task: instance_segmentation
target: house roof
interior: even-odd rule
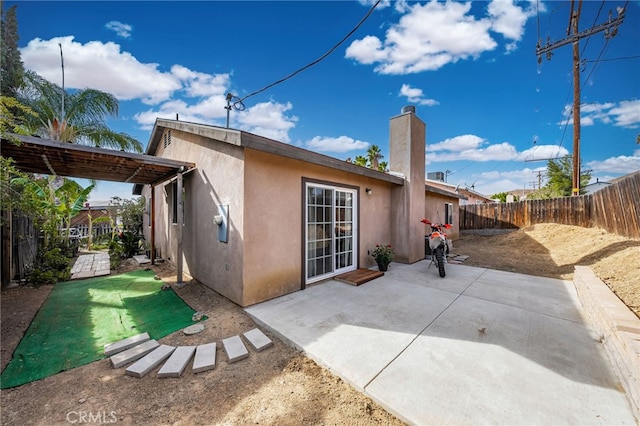
[[[141,154],[92,147],[30,136],[12,135],[10,137],[17,139],[19,144],[5,138],[1,140],[1,152],[4,157],[12,158],[17,169],[25,172],[64,176],[80,178],[141,184],[154,184],[168,179],[177,173],[194,167],[194,163],[167,159]]]
[[[239,130],[203,124],[164,119],[157,119],[148,144],[146,153],[152,155],[156,152],[165,129],[169,129],[198,135],[233,145],[256,150],[284,157],[364,176],[398,185],[404,185],[404,178],[360,166],[332,157],[250,133]]]
[[[464,195],[453,192],[427,184],[425,184],[425,191],[453,198],[462,199],[468,199]]]

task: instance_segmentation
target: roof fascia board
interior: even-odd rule
[[[455,193],[450,192],[439,188],[428,185],[425,185],[425,191],[453,198],[454,198],[466,200],[469,199],[463,195]]]
[[[241,132],[237,130],[218,127],[214,126],[188,122],[164,119],[157,119],[153,129],[147,149],[147,154],[154,155],[161,140],[163,132],[168,129],[189,133],[239,146],[241,145]]]
[[[335,169],[367,177],[392,183],[398,185],[404,185],[404,179],[389,174],[353,164],[347,162],[339,159],[273,140],[249,133],[242,132],[242,146],[248,148],[288,158]]]

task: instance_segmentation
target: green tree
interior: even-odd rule
[[[3,8],[4,2],[0,1],[1,28],[0,33],[0,49],[1,53],[0,64],[0,94],[3,96],[14,97],[22,84],[24,69],[18,46],[17,6],[10,7],[5,13]]]
[[[545,186],[546,190],[545,192],[549,194],[550,198],[568,196],[572,196],[573,180],[573,160],[569,157],[564,157],[557,160],[549,160],[547,167],[547,173],[548,181]],[[580,179],[580,194],[584,194],[585,192],[583,188],[589,183],[591,176],[590,171],[581,172]]]
[[[92,189],[93,185],[83,189],[75,180],[51,176],[35,179],[30,176],[23,175],[12,179],[11,184],[18,189],[21,197],[32,200],[32,209],[24,212],[40,224],[44,232],[44,247],[49,249],[57,246],[61,243],[68,247],[69,240],[67,235],[61,235],[60,230],[69,226],[72,218],[78,214]]]
[[[143,231],[143,218],[145,206],[145,200],[143,197],[139,197],[133,200],[125,199],[121,201],[121,209],[120,209],[123,227],[127,231],[132,233],[137,236],[141,236]]]
[[[37,114],[27,106],[21,104],[13,97],[0,96],[0,135],[4,138],[8,132],[17,134],[28,135],[29,133],[28,129],[23,125],[24,117],[29,116],[36,118]],[[16,139],[14,142],[19,143]]]
[[[384,157],[381,152],[379,146],[375,145],[371,145],[367,151],[368,168],[369,167],[375,170],[379,170],[379,164],[380,160]]]
[[[106,119],[110,117],[117,117],[119,105],[116,97],[108,93],[93,89],[84,89],[69,93],[55,84],[48,81],[32,71],[26,71],[24,78],[24,85],[18,96],[18,100],[38,114],[35,118],[31,116],[25,116],[25,124],[31,133],[54,140],[128,151],[142,152],[142,144],[131,136],[125,133],[118,133],[110,130],[106,124]],[[61,107],[64,99],[64,108]]]
[[[70,228],[72,218],[79,214],[95,185],[91,185],[86,188],[82,188],[82,186],[72,179],[64,178],[64,184],[56,191],[58,207],[58,211],[62,214],[64,228]],[[63,236],[65,245],[68,247],[70,242],[70,233],[66,232]]]
[[[499,200],[499,202],[504,203],[506,203],[506,198],[508,194],[507,192],[502,192],[498,193],[491,195],[491,198],[494,199]]]
[[[359,156],[356,156],[355,160],[353,160],[353,164],[359,165],[360,166],[367,167],[367,158],[361,155],[357,155]]]

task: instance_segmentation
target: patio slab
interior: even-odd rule
[[[327,281],[289,295],[246,308],[246,312],[258,322],[351,384],[407,423],[424,425],[435,424],[636,424],[626,395],[621,391],[601,342],[587,324],[574,288],[570,282],[449,264],[446,278],[440,278],[434,268],[428,269],[428,260],[410,265],[392,264],[385,276],[358,287],[334,281]]]

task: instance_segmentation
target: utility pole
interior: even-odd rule
[[[571,0],[571,5],[570,20],[566,38],[562,40],[552,43],[548,39],[544,47],[539,40],[536,50],[536,54],[538,57],[538,63],[541,63],[543,54],[546,54],[546,58],[550,60],[552,56],[552,51],[557,48],[573,42],[573,79],[574,91],[573,114],[573,129],[574,133],[573,148],[573,171],[572,175],[573,181],[572,195],[576,196],[580,194],[580,60],[579,43],[580,39],[605,31],[605,38],[608,40],[617,34],[618,27],[622,22],[624,18],[625,8],[618,8],[618,17],[613,20],[609,14],[609,20],[605,23],[597,25],[581,32],[578,29],[578,24],[580,17],[582,5],[582,0],[578,0],[578,5],[577,10],[574,10],[575,0]]]

